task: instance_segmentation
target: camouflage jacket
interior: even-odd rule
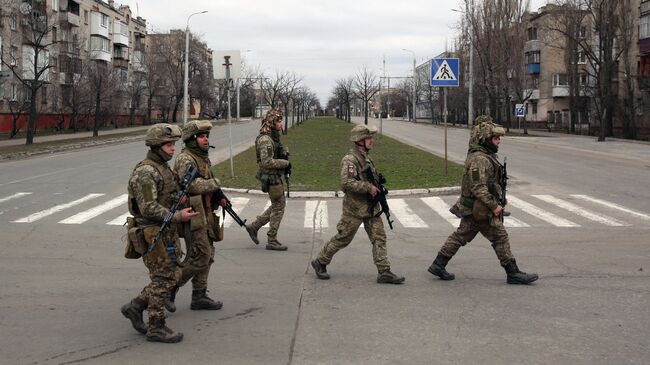
[[[463,216],[471,215],[473,201],[479,199],[488,209],[493,210],[499,205],[498,200],[498,194],[500,194],[501,188],[499,184],[501,171],[496,154],[491,153],[481,146],[474,145],[470,150],[465,162],[464,175],[463,173],[461,188],[461,197],[458,205]]]
[[[343,201],[343,214],[347,214],[362,218],[366,218],[371,216],[368,211],[371,196],[372,184],[361,171],[366,164],[370,165],[373,172],[376,177],[377,172],[372,160],[366,151],[360,148],[353,147],[341,160],[341,169],[340,173],[342,190],[345,194]],[[378,204],[375,208],[375,214],[379,212],[380,208]]]
[[[278,158],[278,143],[274,142],[271,136],[267,134],[260,134],[255,141],[257,161],[260,174],[281,176],[284,169],[288,166],[289,161]]]
[[[212,207],[212,194],[220,189],[220,181],[214,177],[210,168],[210,160],[199,155],[185,147],[178,156],[175,161],[174,169],[179,176],[183,176],[189,167],[192,166],[198,170],[201,176],[196,177],[190,185],[189,190],[190,196],[201,196],[203,210],[199,211],[206,219],[209,227],[212,227],[212,223],[213,217],[211,212],[218,207]]]
[[[134,216],[138,225],[141,226],[160,225],[172,204],[174,195],[178,188],[178,179],[176,175],[169,167],[166,162],[162,161],[154,154],[150,152],[146,159],[137,164],[130,177],[128,184],[128,203],[130,214]],[[181,214],[178,210],[172,218],[172,222],[180,222]]]

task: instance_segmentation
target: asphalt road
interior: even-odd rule
[[[210,295],[224,302],[224,309],[210,313],[189,310],[190,287],[180,289],[177,312],[170,315],[167,325],[186,334],[181,344],[169,345],[147,343],[119,313],[119,309],[147,283],[146,270],[139,261],[122,259],[124,232],[118,220],[127,211],[123,196],[130,171],[146,152],[142,142],[110,146],[0,163],[0,341],[0,364],[128,364],[133,363],[314,364],[647,364],[650,360],[647,337],[650,333],[650,250],[647,237],[650,230],[649,194],[650,145],[619,142],[596,143],[590,138],[572,136],[504,137],[499,155],[507,157],[512,180],[509,230],[514,254],[523,270],[540,273],[540,280],[531,287],[509,286],[488,241],[480,237],[459,252],[447,267],[458,276],[452,283],[435,280],[425,270],[445,238],[453,231],[455,221],[444,214],[444,208],[454,202],[455,196],[392,198],[391,203],[396,220],[395,231],[388,231],[389,253],[394,271],[408,278],[404,286],[377,285],[368,241],[361,231],[351,245],[337,255],[329,267],[331,281],[317,281],[308,263],[334,233],[340,210],[340,199],[289,199],[279,238],[290,247],[288,252],[271,252],[252,244],[243,230],[231,225],[218,249],[210,277]],[[385,120],[383,132],[437,153],[443,151],[442,128]],[[261,196],[231,194],[241,216],[250,219],[263,209],[267,201]],[[467,130],[448,128],[450,159],[461,162],[466,154]],[[233,139],[238,151],[253,143],[258,127],[255,122],[233,124]],[[216,127],[211,136],[213,162],[227,158],[227,127]]]

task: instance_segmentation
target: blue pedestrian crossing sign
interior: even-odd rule
[[[516,104],[515,107],[515,116],[518,117],[525,117],[525,104]]]
[[[431,60],[431,86],[438,87],[459,87],[459,58],[436,58]]]

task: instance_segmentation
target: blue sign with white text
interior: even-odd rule
[[[431,86],[438,87],[458,87],[460,78],[459,69],[459,58],[437,58],[435,59],[431,59]]]

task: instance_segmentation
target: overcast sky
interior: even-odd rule
[[[304,78],[302,84],[315,91],[324,106],[330,96],[336,79],[352,76],[363,66],[379,75],[383,75],[382,60],[386,61],[386,76],[408,76],[412,71],[413,53],[401,49],[413,50],[418,65],[444,51],[446,42],[452,43],[461,14],[450,9],[461,9],[460,0],[275,0],[232,0],[228,1],[200,0],[115,0],[131,7],[133,15],[139,15],[146,19],[149,31],[165,32],[171,29],[185,28],[188,15],[207,9],[208,13],[193,16],[190,22],[190,31],[202,35],[212,50],[252,50],[241,54],[247,64],[260,67],[266,74],[273,74],[277,71],[293,71]],[[546,0],[532,0],[532,11],[546,3]]]

